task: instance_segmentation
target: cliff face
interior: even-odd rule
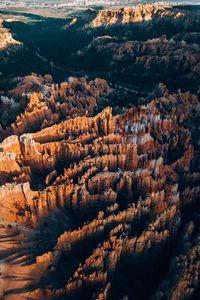
[[[180,8],[174,8],[171,6],[167,6],[148,4],[142,4],[132,7],[127,7],[120,9],[113,9],[101,10],[98,12],[96,18],[88,25],[92,28],[95,28],[103,26],[121,25],[130,23],[145,22],[153,21],[157,22],[161,22],[167,19],[171,22],[180,22],[184,21],[184,26],[190,25],[192,21],[193,22],[199,22],[194,18],[199,18],[199,14],[196,15],[191,12],[189,12]]]
[[[22,44],[14,39],[12,35],[7,29],[3,27],[3,20],[0,19],[0,55],[1,63],[6,62],[8,59],[22,48]]]
[[[0,47],[1,51],[3,49],[5,49],[11,45],[19,45],[20,43],[18,41],[14,40],[11,33],[9,32],[1,32],[0,35]]]
[[[111,81],[128,85],[132,85],[137,91],[144,91],[144,85],[149,93],[158,82],[163,82],[172,90],[177,90],[180,88],[186,91],[187,85],[191,91],[195,93],[199,90],[199,55],[200,51],[199,46],[199,31],[200,15],[199,10],[187,7],[152,5],[152,3],[119,9],[111,9],[98,11],[96,17],[85,29],[88,34],[93,36],[93,40],[86,46],[75,53],[73,58],[77,59],[77,64],[83,65],[89,73],[91,69],[97,72],[101,72],[102,77],[109,75]]]
[[[198,218],[200,189],[198,184],[200,177],[199,160],[199,147],[194,137],[198,129],[199,104],[198,97],[190,93],[180,93],[170,94],[164,85],[159,84],[152,92],[151,101],[147,104],[124,110],[121,114],[113,115],[112,109],[108,107],[96,114],[95,109],[102,96],[108,97],[110,90],[105,81],[98,79],[88,82],[82,79],[77,79],[70,83],[52,84],[49,75],[46,79],[34,75],[26,78],[11,93],[14,99],[20,98],[20,92],[26,100],[26,86],[33,87],[31,82],[38,81],[38,92],[31,92],[24,112],[10,127],[2,131],[4,138],[0,146],[0,199],[2,231],[5,247],[0,251],[5,260],[1,271],[6,275],[2,282],[5,299],[55,299],[59,298],[76,299],[131,299],[135,298],[140,299],[182,299],[187,296],[193,297],[198,292],[197,279],[199,275],[198,239],[199,225]],[[6,279],[15,274],[18,279],[11,283]],[[23,272],[25,276],[22,281],[16,272]],[[12,235],[12,242],[16,246],[9,244],[8,234]]]

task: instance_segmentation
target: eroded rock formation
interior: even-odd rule
[[[2,115],[0,133],[1,138],[5,138],[7,136],[12,134],[17,135],[38,130],[42,128],[48,127],[67,118],[83,115],[92,115],[97,106],[97,101],[101,102],[102,99],[112,91],[104,80],[98,78],[93,81],[87,82],[85,78],[75,79],[71,82],[65,82],[60,84],[60,85],[52,83],[52,78],[49,74],[43,77],[33,74],[22,78],[17,87],[10,92],[10,98],[2,96],[0,99],[2,104],[0,108]],[[24,110],[24,113],[19,113]]]
[[[158,78],[165,80],[173,87],[178,81],[178,86],[184,88],[185,83],[197,91],[200,85],[199,79],[200,77],[200,52],[199,45],[189,40],[190,36],[192,40],[196,35],[189,34],[182,37],[187,41],[181,40],[179,36],[175,35],[168,39],[164,36],[143,41],[120,40],[115,37],[108,36],[104,36],[96,38],[85,48],[77,52],[78,59],[85,61],[85,64],[92,64],[98,70],[102,70],[102,63],[104,66],[104,70],[109,71],[112,76],[124,81],[138,85],[145,83],[146,85],[152,82],[156,82]],[[96,57],[100,57],[100,61],[104,61],[99,64],[95,63]],[[183,82],[182,87],[180,82]]]
[[[198,24],[199,20],[199,16],[198,12],[194,13],[186,9],[179,8],[175,8],[171,6],[164,5],[144,4],[140,4],[133,7],[127,7],[119,9],[112,9],[100,10],[97,14],[96,18],[88,25],[93,28],[103,26],[122,25],[124,24],[142,22],[147,22],[151,21],[158,22],[168,21],[173,22],[184,22],[183,26],[188,27],[186,26],[191,26],[192,22]]]
[[[67,24],[70,29],[77,28],[87,41],[94,37],[93,41],[72,58],[80,60],[79,71],[91,69],[99,75],[105,74],[109,82],[92,75],[93,80],[71,77],[65,82],[55,84],[51,75],[40,76],[34,73],[28,76],[15,78],[0,95],[0,298],[6,300],[49,299],[90,300],[171,300],[200,299],[200,258],[199,254],[200,228],[200,144],[199,140],[200,126],[199,80],[200,76],[199,35],[199,13],[197,9],[154,5],[141,5],[131,8],[98,11],[92,10],[82,14]],[[4,57],[13,42],[9,32],[3,28],[8,40],[2,42]],[[169,82],[169,86],[158,82]]]
[[[190,93],[171,93],[161,84],[154,89],[149,103],[125,110],[119,114],[113,115],[112,110],[109,106],[97,114],[95,109],[102,96],[107,97],[110,91],[105,81],[98,79],[88,82],[83,79],[76,79],[70,83],[63,83],[59,86],[51,83],[51,78],[36,78],[38,91],[33,90],[27,98],[26,81],[30,84],[32,77],[24,79],[12,93],[14,99],[21,98],[28,99],[24,111],[9,128],[2,130],[3,139],[0,145],[0,203],[3,240],[5,248],[0,250],[4,260],[2,267],[3,280],[2,282],[4,299],[149,299],[182,299],[198,295],[200,266],[199,255],[199,205],[200,187],[199,145],[195,138],[197,132],[200,107],[198,97]],[[19,277],[11,286],[8,280],[10,272],[15,274],[15,263],[25,276],[23,281]],[[9,231],[15,247],[9,246],[8,233]]]
[[[0,19],[0,57],[1,63],[5,62],[13,56],[17,52],[22,48],[22,44],[18,41],[13,38],[12,33],[8,31],[4,26],[3,28],[3,21],[4,20]]]

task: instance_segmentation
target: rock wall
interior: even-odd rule
[[[21,43],[13,38],[12,33],[7,30],[7,29],[3,27],[3,20],[0,19],[0,54],[1,64],[4,63],[17,52],[21,49],[22,49],[22,43]]]
[[[92,28],[95,28],[103,26],[107,26],[120,25],[131,23],[144,22],[154,21],[159,22],[167,19],[171,22],[176,22],[184,20],[184,26],[188,25],[192,22],[199,22],[195,17],[199,18],[199,15],[194,15],[193,12],[179,8],[172,8],[172,6],[166,5],[143,4],[139,4],[139,5],[117,9],[110,9],[100,10],[97,14],[96,18],[88,25]]]

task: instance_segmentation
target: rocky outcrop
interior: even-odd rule
[[[194,297],[197,290],[197,280],[199,271],[198,244],[198,235],[199,225],[198,218],[200,189],[198,183],[200,176],[198,157],[199,153],[198,146],[193,139],[199,124],[195,121],[200,109],[198,96],[188,93],[178,93],[170,94],[166,87],[161,84],[156,87],[150,96],[152,100],[147,104],[124,110],[121,114],[113,115],[112,109],[108,107],[96,114],[94,109],[102,94],[110,92],[104,81],[98,80],[87,82],[81,79],[59,85],[55,85],[40,78],[39,91],[30,93],[30,98],[26,110],[16,121],[27,120],[14,135],[7,136],[0,145],[0,170],[1,180],[0,195],[1,221],[3,225],[20,232],[21,228],[29,228],[29,235],[23,243],[29,245],[32,258],[16,253],[26,253],[26,249],[19,243],[11,253],[2,249],[2,255],[14,263],[19,260],[25,262],[25,272],[32,277],[20,284],[24,288],[11,290],[3,279],[5,299],[28,299],[53,299],[66,297],[70,299],[121,299],[132,298],[142,299],[153,298],[181,299],[186,296]],[[69,106],[63,119],[61,110],[55,108],[63,103]],[[41,125],[49,112],[53,124]],[[20,93],[15,90],[11,93],[16,100]],[[48,241],[44,251],[40,244]],[[3,269],[6,274],[10,267],[6,265]],[[81,111],[77,117],[77,106]],[[91,92],[94,98],[88,97]],[[70,106],[72,100],[75,106]],[[21,241],[21,235],[17,238]]]
[[[10,32],[1,32],[0,37],[0,47],[1,51],[3,49],[5,49],[11,45],[19,45],[20,43],[18,41],[14,40],[11,33]],[[2,31],[2,29],[0,30]]]
[[[79,13],[81,19],[67,20],[63,30],[81,30],[78,35],[89,40],[94,35],[93,41],[78,53],[79,62],[77,69],[94,71],[88,78],[106,75],[109,85],[105,80],[70,77],[64,82],[55,84],[51,75],[41,76],[33,73],[29,76],[14,78],[0,94],[0,278],[0,298],[7,300],[49,299],[142,300],[151,299],[170,300],[199,299],[200,259],[199,255],[200,173],[200,149],[199,136],[200,132],[199,73],[199,13],[197,9],[154,5],[140,5],[132,8],[99,11],[95,20],[87,27],[81,27],[95,18],[95,10]],[[59,72],[67,70],[50,62],[51,66]],[[9,46],[0,53],[8,53]],[[165,82],[169,83],[168,89]]]
[[[0,19],[0,54],[1,64],[5,62],[17,52],[21,49],[22,49],[22,44],[18,41],[14,39],[12,35],[7,29],[3,27],[3,20]]]
[[[29,199],[32,199],[34,192],[32,192],[28,183],[24,183],[22,184],[6,184],[2,186],[1,185],[0,192],[1,213],[2,215],[1,220],[4,221],[4,220],[8,222],[17,222],[18,218],[18,217],[23,219],[23,217],[27,218],[27,216],[26,212],[28,213],[30,205],[33,206],[33,203],[29,203]]]
[[[97,70],[101,70],[102,66],[95,63],[95,57],[101,57],[104,63],[104,71],[109,71],[112,76],[124,81],[133,82],[137,84],[156,82],[158,77],[167,81],[172,88],[178,81],[179,87],[183,87],[180,85],[181,79],[184,84],[194,85],[198,90],[199,85],[200,65],[200,50],[198,44],[187,44],[184,40],[179,41],[176,35],[175,39],[168,39],[164,36],[144,41],[121,41],[114,38],[105,36],[96,38],[86,47],[77,53],[78,58],[85,61],[86,64],[92,64]]]
[[[100,10],[97,14],[96,18],[90,23],[89,27],[96,28],[102,26],[122,25],[127,24],[141,22],[147,22],[151,21],[160,22],[167,20],[170,20],[170,22],[180,22],[184,21],[184,26],[188,25],[192,22],[198,23],[198,20],[194,17],[199,18],[199,15],[192,12],[188,10],[179,8],[175,8],[171,6],[164,5],[144,4],[140,4],[133,7],[127,7],[119,9],[112,9]]]
[[[77,65],[81,65],[89,73],[92,69],[94,73],[100,72],[102,77],[109,78],[110,81],[123,86],[130,87],[138,93],[150,93],[154,86],[159,82],[163,82],[173,91],[180,89],[186,91],[188,86],[191,92],[197,93],[200,85],[199,80],[199,29],[200,15],[198,10],[185,6],[169,6],[153,4],[140,4],[132,7],[113,9],[112,8],[98,11],[96,18],[83,30],[87,35],[93,37],[88,45],[76,52],[73,57]],[[137,97],[133,96],[134,102],[135,105]]]
[[[0,134],[1,138],[5,138],[7,136],[12,134],[19,135],[28,132],[32,132],[52,125],[59,122],[60,120],[81,115],[92,115],[98,104],[104,97],[108,95],[111,91],[105,80],[99,79],[98,78],[93,81],[87,82],[85,78],[75,79],[71,82],[64,82],[59,85],[51,83],[52,79],[51,75],[45,75],[44,77],[33,74],[22,78],[17,87],[10,92],[12,98],[1,97],[2,105],[1,109],[2,111],[2,128],[0,128]],[[12,120],[16,115],[16,118],[13,123],[9,122],[11,120],[6,116],[12,115]],[[20,115],[19,112],[24,110]]]
[[[158,291],[151,299],[179,299],[189,298],[198,295],[199,274],[200,270],[199,265],[199,255],[198,251],[199,247],[199,234],[196,234],[192,240],[192,235],[194,231],[194,223],[191,222],[186,225],[186,227],[183,232],[182,238],[180,244],[181,250],[181,254],[175,257],[171,262],[169,272],[166,279],[162,282]]]

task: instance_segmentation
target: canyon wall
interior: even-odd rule
[[[4,63],[9,59],[21,49],[22,49],[22,43],[21,43],[13,38],[12,33],[8,31],[9,30],[4,27],[3,26],[3,20],[0,19],[0,57],[1,63]]]
[[[168,5],[143,4],[142,4],[131,7],[126,7],[119,9],[107,9],[98,11],[96,18],[88,25],[92,28],[95,28],[103,26],[123,25],[125,24],[143,22],[151,22],[149,21],[161,22],[166,20],[172,22],[184,22],[183,26],[191,26],[192,21],[198,25],[199,19],[199,14],[195,12],[191,12],[186,9],[175,7]]]

